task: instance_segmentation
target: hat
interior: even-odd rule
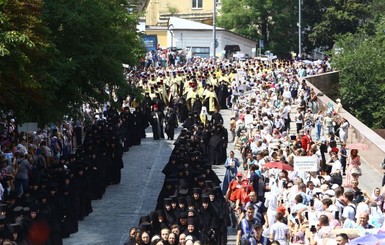
[[[164,205],[171,205],[172,199],[170,198],[164,198],[163,203],[164,201]]]
[[[188,192],[189,191],[187,186],[180,185],[179,188],[179,194],[186,195]]]
[[[178,201],[178,199],[176,195],[171,196],[169,198],[171,199],[171,203],[177,203]]]
[[[196,193],[201,194],[202,191],[201,188],[199,188],[195,187],[194,189],[193,187],[193,193]]]
[[[186,198],[184,197],[178,197],[178,203],[180,204],[181,203],[185,204],[186,202]]]
[[[324,178],[325,181],[329,182],[331,179],[331,177],[329,175],[325,175]]]
[[[334,190],[340,186],[337,184],[333,184],[331,187],[332,190]]]
[[[336,102],[338,102],[338,103],[342,101],[338,98],[337,100],[336,98]]]
[[[202,203],[209,203],[210,201],[209,196],[207,194],[203,194],[202,197]]]
[[[194,218],[190,218],[190,216],[187,220],[187,224],[190,225],[195,225]]]
[[[281,213],[285,214],[286,209],[285,208],[285,207],[281,205],[279,206],[278,206],[276,210],[277,212],[281,212]]]
[[[23,214],[23,207],[22,206],[18,206],[14,208],[13,211],[15,215],[15,216],[19,216]]]
[[[158,217],[162,217],[165,218],[166,216],[164,210],[156,210],[156,211]]]
[[[328,191],[324,192],[324,194],[329,196],[330,197],[336,196],[335,195],[335,194],[334,190],[326,190]]]
[[[195,204],[193,197],[189,196],[186,198],[186,202],[187,206],[194,206]]]
[[[8,227],[10,232],[13,233],[17,233],[19,232],[21,228],[19,224],[17,223],[13,223],[15,224],[9,224]]]
[[[179,219],[187,219],[187,213],[185,212],[181,212],[179,215]]]
[[[6,224],[6,216],[2,215],[0,215],[0,224]]]
[[[152,230],[152,226],[150,222],[144,222],[140,224],[140,229],[143,231],[151,232]]]
[[[238,177],[243,177],[243,173],[241,172],[239,172],[235,175]]]
[[[6,204],[0,204],[0,212],[6,212],[8,208],[8,205]]]

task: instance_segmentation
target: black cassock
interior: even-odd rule
[[[132,140],[132,144],[135,145],[140,145],[141,143],[141,139],[145,134],[144,132],[145,128],[144,124],[145,124],[144,118],[141,112],[142,111],[134,111],[133,114],[133,121]]]
[[[220,84],[217,90],[217,95],[218,99],[221,109],[227,109],[226,100],[229,95],[228,88],[226,84]]]
[[[78,230],[78,221],[76,215],[74,211],[75,206],[74,205],[74,201],[73,196],[70,192],[66,192],[63,196],[63,216],[61,222],[61,233],[63,238],[68,237],[72,234],[77,232]]]
[[[174,131],[178,124],[177,122],[176,113],[173,111],[169,111],[171,112],[167,112],[166,117],[166,126],[165,131],[167,135],[168,139],[174,140]]]
[[[153,135],[154,140],[157,140],[161,138],[164,138],[163,127],[163,113],[159,111],[153,111],[151,114],[151,123],[152,127]]]
[[[220,113],[216,112],[212,114],[212,118],[211,121],[213,126],[217,126],[218,124],[222,124],[222,126],[224,121],[222,115]]]
[[[222,163],[221,161],[222,143],[222,139],[220,135],[215,133],[210,139],[209,142],[209,162],[213,165],[217,165]]]

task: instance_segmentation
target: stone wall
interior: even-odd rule
[[[344,108],[339,116],[346,118],[350,122],[349,134],[347,144],[356,143],[361,143],[369,145],[369,150],[359,152],[362,159],[370,166],[378,172],[382,174],[383,172],[379,165],[385,157],[385,140],[380,136],[361,122],[348,112]],[[338,78],[338,73],[336,72],[326,74],[308,77],[305,79],[308,81],[308,85],[315,90],[316,93],[324,92],[324,95],[318,97],[321,108],[327,108],[328,103],[331,101],[335,104],[335,99],[339,97],[338,89],[338,80],[336,83],[335,79]],[[327,79],[331,79],[330,81]],[[342,104],[344,103],[342,100]]]
[[[331,72],[319,75],[310,76],[306,77],[306,80],[312,84],[334,101],[338,98],[340,97],[339,90],[339,72],[335,71],[336,72]]]

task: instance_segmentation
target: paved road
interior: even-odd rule
[[[130,227],[138,225],[139,217],[148,214],[149,211],[154,210],[156,204],[156,200],[163,184],[164,176],[161,172],[170,155],[173,148],[173,142],[164,140],[160,141],[153,141],[149,132],[148,137],[142,141],[142,145],[131,147],[129,151],[123,155],[124,167],[122,170],[122,179],[121,184],[109,187],[108,188],[102,200],[93,201],[92,204],[94,212],[83,221],[79,223],[79,232],[74,234],[69,238],[64,240],[64,245],[79,244],[123,244],[128,237]]]

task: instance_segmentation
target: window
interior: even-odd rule
[[[203,0],[192,0],[192,8],[195,9],[201,9],[203,6]]]
[[[193,55],[204,58],[209,58],[210,56],[210,48],[208,47],[191,47],[191,52],[192,50]]]

